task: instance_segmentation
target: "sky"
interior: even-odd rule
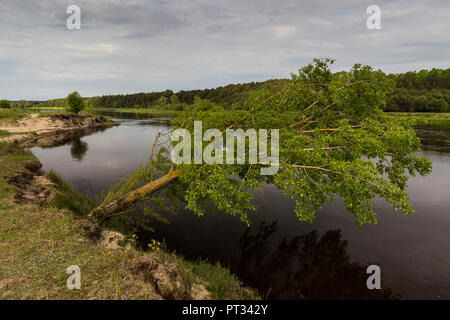
[[[167,89],[172,91],[211,88],[229,84],[289,77],[290,73],[311,62],[313,58],[336,58],[333,71],[348,70],[355,63],[366,64],[389,73],[404,72],[414,70],[450,67],[450,0],[444,0],[310,0],[221,0],[69,0],[0,0],[0,99],[17,100],[41,100],[64,97],[75,89],[83,96],[159,91]],[[68,30],[66,21],[70,15],[66,13],[68,5],[77,5],[81,10],[81,30]],[[369,30],[366,23],[369,16],[366,9],[371,5],[380,6],[381,30]]]

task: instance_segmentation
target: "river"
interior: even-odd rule
[[[375,225],[356,226],[352,215],[348,213],[340,202],[327,205],[320,211],[312,224],[299,222],[293,211],[295,205],[273,186],[267,185],[256,196],[257,212],[250,214],[251,227],[247,228],[238,218],[218,213],[199,218],[185,209],[176,215],[167,214],[171,221],[170,225],[155,222],[156,234],[142,233],[143,238],[165,240],[169,249],[177,252],[190,259],[202,258],[214,262],[219,261],[230,268],[245,284],[258,289],[263,297],[274,299],[307,298],[311,299],[344,298],[359,298],[450,299],[450,128],[434,127],[420,127],[415,130],[421,138],[423,149],[420,153],[433,161],[433,172],[427,177],[414,177],[409,181],[408,192],[416,213],[410,217],[395,211],[384,200],[376,199],[374,208],[379,222]],[[94,199],[100,193],[134,170],[140,163],[147,161],[156,133],[170,130],[167,119],[145,119],[127,115],[120,118],[123,125],[74,140],[66,145],[43,149],[38,147],[30,149],[42,163],[44,170],[53,170],[59,173],[79,191]],[[383,290],[369,291],[366,287],[366,267],[372,263],[381,267]]]

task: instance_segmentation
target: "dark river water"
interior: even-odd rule
[[[352,215],[348,213],[340,202],[328,205],[318,213],[314,223],[301,223],[294,214],[294,204],[273,186],[266,185],[261,193],[256,194],[257,212],[250,214],[251,227],[247,228],[238,218],[219,213],[205,216],[200,218],[185,210],[176,215],[170,215],[171,224],[155,223],[156,233],[143,236],[164,240],[169,248],[191,259],[203,258],[213,262],[218,260],[233,271],[247,285],[258,289],[262,296],[273,299],[380,298],[399,297],[405,299],[450,299],[450,128],[422,127],[416,129],[423,142],[423,151],[419,152],[433,161],[433,173],[426,177],[414,177],[409,181],[408,192],[416,213],[410,217],[395,211],[381,198],[374,201],[379,222],[375,225],[356,226]],[[59,173],[79,191],[95,199],[96,195],[109,187],[134,170],[140,163],[147,161],[156,133],[169,130],[167,119],[134,119],[128,114],[120,126],[77,139],[67,145],[44,149],[36,148],[30,149],[44,165],[44,170],[53,170]],[[368,290],[366,286],[366,266],[377,263],[381,269],[383,290]]]

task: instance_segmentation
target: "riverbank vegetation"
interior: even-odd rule
[[[446,126],[450,125],[450,113],[426,113],[404,112],[389,112],[388,115],[392,116],[401,121],[413,126],[431,125],[435,125]]]
[[[450,68],[448,69],[442,69],[422,70],[418,72],[410,72],[399,74],[393,74],[389,77],[396,82],[396,87],[394,91],[387,96],[387,103],[384,110],[390,112],[422,112],[445,113],[450,111],[449,107],[450,101]]]

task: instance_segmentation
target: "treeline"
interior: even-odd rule
[[[148,108],[164,106],[168,108],[172,107],[175,108],[193,103],[195,97],[208,100],[212,102],[223,106],[227,106],[244,101],[250,92],[265,88],[272,88],[274,91],[281,88],[285,80],[269,80],[262,82],[254,82],[242,84],[233,84],[212,89],[196,90],[183,90],[176,93],[170,90],[159,92],[143,93],[124,95],[111,95],[89,98],[88,103],[94,107],[123,108]]]
[[[397,88],[387,98],[387,104],[384,111],[397,112],[449,112],[450,96],[450,68],[448,69],[442,69],[422,70],[418,72],[410,72],[399,74],[391,74],[390,77],[397,83]]]
[[[423,89],[420,90],[414,89],[396,88],[393,93],[387,96],[387,101],[385,111],[392,112],[450,112],[450,89],[431,89],[433,90]]]
[[[184,90],[177,92],[170,90],[158,92],[142,93],[119,95],[108,95],[96,97],[86,98],[87,105],[96,108],[159,108],[173,110],[183,110],[185,106],[193,103],[195,98],[205,99],[223,106],[230,106],[244,101],[252,91],[267,88],[275,92],[281,90],[287,81],[283,79],[275,79],[262,82],[255,82],[240,84],[233,84],[212,89],[196,90]],[[387,98],[387,104],[383,110],[391,112],[450,112],[450,69],[443,69],[422,70],[418,72],[410,72],[398,74],[392,74],[388,76],[396,82],[397,88]],[[41,106],[54,107],[65,107],[65,99],[55,99],[41,103]]]
[[[15,101],[1,100],[0,103],[0,108],[25,108],[36,106],[42,103],[41,101],[27,101],[23,100]]]
[[[275,92],[281,89],[286,81],[282,79],[275,79],[262,82],[255,82],[240,84],[233,84],[212,89],[194,90],[183,90],[175,93],[171,90],[156,92],[130,94],[108,95],[96,97],[86,98],[87,104],[95,108],[162,108],[167,109],[182,110],[184,106],[192,104],[196,97],[202,99],[208,100],[216,104],[227,106],[244,101],[252,91],[267,88]],[[42,102],[40,106],[53,107],[64,107],[65,103],[65,99],[54,99],[48,101]]]
[[[409,72],[398,74],[391,74],[390,77],[395,80],[397,84],[397,88],[413,89],[417,90],[428,89],[426,90],[439,89],[450,89],[450,68],[446,69],[437,69],[435,68],[431,70],[422,70],[418,72]]]

